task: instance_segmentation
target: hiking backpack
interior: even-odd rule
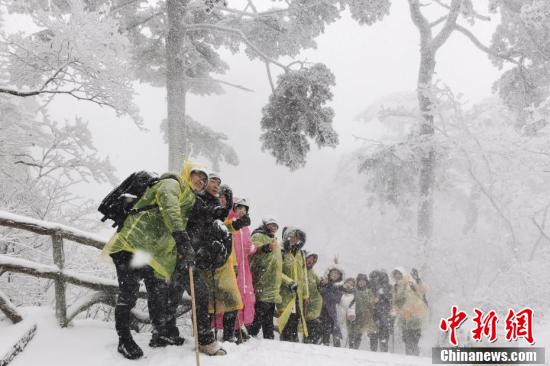
[[[109,219],[114,221],[111,227],[116,227],[118,232],[121,230],[125,220],[128,215],[137,213],[157,207],[157,205],[151,205],[143,207],[139,209],[132,208],[142,196],[147,189],[162,179],[155,173],[144,171],[140,171],[131,174],[119,185],[112,190],[102,201],[97,210],[104,216],[100,221],[104,222]]]

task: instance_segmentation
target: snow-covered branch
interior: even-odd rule
[[[23,319],[9,299],[6,294],[4,294],[0,289],[0,311],[1,311],[7,316],[10,321],[15,324],[23,320]]]
[[[201,83],[216,83],[229,86],[238,89],[249,92],[253,92],[255,91],[251,89],[241,85],[236,84],[222,80],[208,77],[203,78],[193,77],[185,77],[185,80]]]
[[[534,216],[530,218],[532,222],[533,223],[539,232],[540,235],[535,244],[530,255],[530,260],[533,260],[537,249],[542,240],[543,239],[547,240],[550,244],[550,236],[545,232],[544,227],[548,210],[547,206],[543,216],[543,226],[537,222]]]
[[[468,9],[470,10],[468,15],[471,15],[473,18],[484,21],[490,21],[491,19],[490,17],[479,13],[472,8],[473,9]],[[444,3],[440,0],[434,0],[435,3],[448,10],[450,10],[450,6],[449,5]]]
[[[65,63],[54,72],[52,76],[47,79],[39,89],[32,91],[19,91],[14,89],[4,88],[0,87],[0,93],[3,93],[21,97],[26,97],[39,95],[40,94],[51,93],[55,90],[48,90],[46,89],[49,84],[55,82],[59,80],[58,76],[73,62],[68,61]],[[58,93],[61,91],[57,91]]]
[[[453,30],[456,24],[458,17],[460,13],[460,9],[462,0],[452,0],[447,18],[443,27],[440,31],[434,38],[431,42],[431,47],[434,51],[440,48],[445,42],[449,37]]]
[[[520,62],[512,58],[508,55],[504,55],[496,53],[488,47],[484,45],[481,41],[477,39],[474,34],[464,27],[458,24],[454,24],[454,29],[461,33],[470,39],[475,46],[484,52],[492,56],[503,59],[513,64],[520,65]]]
[[[447,19],[447,16],[443,16],[434,21],[429,24],[430,28],[431,28],[435,27],[443,22]]]
[[[282,64],[276,60],[268,56],[248,39],[244,33],[244,32],[238,29],[217,25],[213,24],[201,23],[196,24],[190,25],[185,27],[185,31],[194,31],[211,30],[213,31],[230,33],[236,35],[251,49],[260,57],[266,62],[268,62],[278,66],[287,72],[288,67]]]
[[[113,294],[114,293],[110,293],[101,291],[99,292],[93,292],[87,295],[80,298],[67,309],[67,323],[69,323],[80,313],[88,309],[92,306],[98,303],[115,303],[115,298]]]
[[[265,64],[266,66],[266,70],[268,78],[272,92],[273,94],[275,91],[275,84],[274,84],[272,75],[270,65],[267,61]]]

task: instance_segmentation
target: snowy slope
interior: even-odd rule
[[[38,323],[38,329],[35,337],[24,352],[16,357],[10,365],[16,366],[45,365],[65,366],[130,365],[143,366],[147,365],[156,366],[194,365],[195,362],[191,337],[187,336],[185,345],[181,347],[169,347],[162,349],[152,349],[148,347],[149,334],[142,333],[135,336],[136,342],[144,349],[145,357],[138,361],[130,361],[123,358],[116,352],[117,338],[112,323],[89,320],[75,321],[71,327],[64,329],[57,327],[53,315],[49,309],[41,308],[25,308],[27,319]],[[201,354],[201,365],[280,366],[298,365],[303,366],[321,366],[336,365],[357,366],[380,365],[391,366],[424,365],[431,364],[431,359],[327,347],[274,341],[252,339],[242,345],[224,344],[229,354],[224,357],[209,357]],[[12,327],[1,324],[0,331],[5,337]]]

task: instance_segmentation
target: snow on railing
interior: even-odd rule
[[[109,238],[96,235],[74,228],[60,224],[44,221],[10,213],[5,211],[0,211],[0,226],[10,227],[30,231],[42,235],[58,235],[63,239],[74,241],[78,243],[102,249]]]
[[[118,289],[117,281],[78,273],[71,271],[65,270],[64,239],[99,249],[103,248],[108,238],[103,237],[60,224],[35,219],[2,211],[0,211],[0,226],[14,228],[29,231],[41,235],[49,235],[52,240],[52,248],[54,265],[47,265],[23,259],[0,254],[0,272],[7,271],[54,280],[55,286],[55,295],[56,317],[60,326],[64,327],[79,313],[98,303],[102,303],[114,306]],[[68,309],[66,303],[66,283],[84,287],[97,291],[79,300]],[[6,298],[0,297],[0,310],[15,322],[20,316]],[[133,315],[141,322],[149,322],[148,316],[133,310]],[[184,310],[180,314],[185,313],[190,307],[190,299],[184,299]],[[146,292],[141,287],[139,296],[146,299]]]

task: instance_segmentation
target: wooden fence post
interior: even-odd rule
[[[1,311],[15,324],[23,320],[22,316],[20,315],[15,307],[10,301],[7,295],[5,295],[0,289],[0,311]]]
[[[55,297],[56,317],[60,326],[65,328],[67,324],[67,314],[65,284],[62,274],[54,280],[55,284]],[[61,273],[64,268],[65,259],[63,245],[63,239],[60,233],[56,232],[52,236],[53,259],[54,263],[59,269]]]

